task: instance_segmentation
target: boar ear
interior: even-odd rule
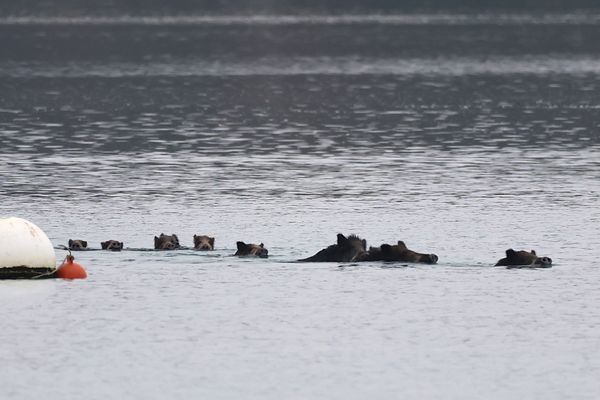
[[[172,237],[177,241],[179,241],[178,238],[176,234],[171,234]]]
[[[73,240],[71,239],[69,239],[68,244],[69,247],[71,247],[73,243]]]
[[[400,248],[405,249],[407,248],[404,242],[400,240],[397,243],[397,244]]]
[[[516,252],[511,248],[506,250],[506,254],[507,258],[513,258],[515,256]]]
[[[382,244],[380,247],[382,253],[389,253],[391,250],[391,246],[388,244]]]
[[[533,255],[537,255],[536,254],[535,250],[531,250],[531,252]]]
[[[108,241],[104,241],[106,242],[101,242],[101,247],[102,249],[106,249],[108,246]]]
[[[337,244],[340,245],[341,245],[347,241],[347,238],[342,234],[337,234]]]
[[[197,236],[195,233],[193,236],[194,241],[196,239],[197,237]]]
[[[362,242],[362,246],[363,250],[366,250],[367,246],[367,242],[366,239],[363,239]]]
[[[247,246],[243,241],[239,241],[235,244],[237,245],[237,250],[240,251],[245,250]]]
[[[88,248],[87,247],[87,243],[88,245],[87,241],[82,241],[83,248],[84,247]]]
[[[210,237],[209,240],[209,242],[211,246],[211,247],[215,248],[214,247],[215,238],[214,237]]]
[[[260,246],[262,248],[264,248],[264,245],[261,241]]]
[[[159,248],[158,247],[160,243],[160,241],[159,237],[155,236],[154,239],[154,244],[155,248]]]

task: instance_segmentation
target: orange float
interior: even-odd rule
[[[56,271],[55,275],[57,278],[68,279],[84,279],[88,276],[85,270],[80,264],[74,262],[74,257],[71,255],[67,255],[65,261],[60,265]]]

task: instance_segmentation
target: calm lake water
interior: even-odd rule
[[[490,399],[597,399],[600,394],[600,198],[600,15],[568,15],[438,15],[367,17],[206,17],[69,19],[53,18],[0,18],[0,215],[25,217],[41,227],[57,247],[72,238],[86,239],[94,249],[107,239],[123,240],[126,248],[152,248],[154,235],[176,233],[184,246],[191,246],[194,233],[216,236],[215,252],[93,251],[74,254],[90,275],[86,281],[0,282],[0,396],[4,399],[190,399],[363,399],[367,398]],[[300,264],[292,262],[335,242],[336,233],[357,233],[372,246],[404,240],[411,249],[439,255],[439,265],[383,264]],[[553,257],[552,269],[509,269],[491,267],[510,247]],[[266,244],[269,260],[232,258],[237,240]],[[57,262],[66,254],[57,249]]]

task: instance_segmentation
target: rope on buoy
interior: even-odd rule
[[[44,277],[47,276],[55,274],[58,269],[59,268],[55,268],[55,270],[51,271],[38,275],[32,277],[31,279],[39,279]],[[67,248],[65,248],[69,253],[63,260],[60,265],[64,264],[67,261],[68,257],[74,258],[71,253],[71,250]]]
[[[55,270],[31,277],[30,279],[34,280],[35,279],[40,279],[46,276],[49,276],[55,274],[56,270]]]

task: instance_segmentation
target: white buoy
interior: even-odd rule
[[[33,277],[42,273],[54,270],[56,267],[56,257],[54,249],[46,234],[38,227],[34,224],[24,219],[13,217],[8,218],[0,218],[0,277],[11,278],[22,278]]]

